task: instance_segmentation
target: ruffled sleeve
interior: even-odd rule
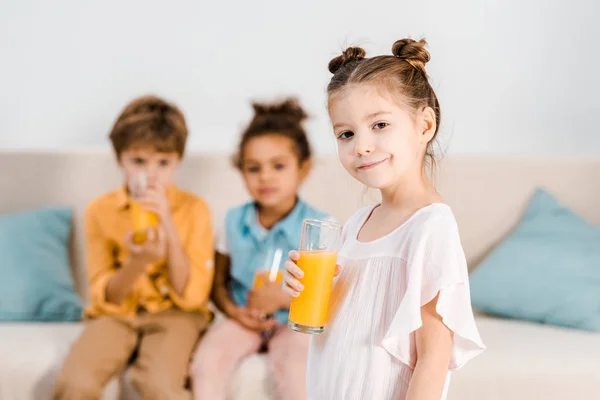
[[[406,278],[404,295],[382,342],[383,347],[395,358],[414,369],[416,362],[416,352],[415,331],[422,326],[421,307],[429,303],[439,294],[436,311],[442,318],[443,322],[453,333],[453,345],[449,370],[456,370],[485,349],[476,326],[471,306],[467,265],[454,218],[451,213],[425,222],[411,238],[406,254]]]

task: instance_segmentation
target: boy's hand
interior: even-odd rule
[[[170,205],[167,198],[165,188],[159,185],[150,185],[142,194],[138,199],[144,210],[155,213],[166,227],[170,227],[172,222],[170,209]]]
[[[248,292],[247,304],[249,309],[257,311],[259,316],[272,314],[280,309],[289,307],[290,297],[285,294],[280,283],[267,281],[264,287],[257,289],[253,289]]]
[[[230,314],[229,312],[229,317],[237,321],[243,326],[248,329],[253,331],[260,332],[271,329],[275,326],[277,322],[273,319],[263,320],[255,316],[253,312],[249,308],[241,307],[236,307]]]
[[[131,257],[142,266],[144,267],[149,264],[154,263],[166,257],[167,249],[167,243],[165,233],[163,228],[160,224],[156,229],[150,228],[147,231],[147,238],[145,242],[140,245],[133,243],[133,232],[128,232],[126,239],[126,244],[131,253]]]

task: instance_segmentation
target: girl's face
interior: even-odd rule
[[[346,87],[343,92],[332,98],[329,108],[329,112],[338,146],[338,152],[341,163],[352,176],[368,187],[379,189],[386,189],[394,186],[413,174],[421,174],[427,146],[435,131],[435,117],[431,109],[427,108],[413,115],[400,106],[385,89],[369,84],[359,84]]]
[[[250,194],[261,207],[276,208],[292,203],[295,199],[300,185],[309,172],[310,162],[306,161],[300,165],[297,154],[294,150],[294,144],[291,139],[281,135],[273,134],[267,134],[250,139],[245,145],[243,151],[243,158],[241,167],[246,186]]]

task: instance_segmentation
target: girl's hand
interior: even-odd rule
[[[289,256],[290,260],[286,261],[284,265],[286,272],[284,275],[284,284],[283,289],[286,294],[292,297],[298,297],[299,293],[305,289],[300,280],[304,277],[304,273],[296,264],[300,257],[300,255],[298,251],[293,250],[289,252]],[[338,276],[341,271],[341,267],[337,264],[334,276]]]
[[[263,288],[250,290],[248,294],[247,303],[248,308],[257,311],[259,317],[272,314],[281,309],[288,308],[290,299],[288,295],[286,295],[282,289],[282,285],[275,282],[266,282]]]
[[[260,332],[271,329],[276,326],[277,322],[273,319],[262,320],[254,315],[253,311],[248,308],[244,307],[237,307],[229,313],[229,317],[237,321],[243,326],[248,329],[253,331]]]

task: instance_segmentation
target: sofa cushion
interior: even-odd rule
[[[0,323],[0,376],[0,399],[22,400],[41,399],[51,399],[55,379],[60,370],[72,343],[79,335],[83,328],[83,323]],[[107,387],[104,392],[103,400],[117,400],[119,388],[117,379],[112,381]]]
[[[597,365],[600,355],[600,334],[546,326],[538,324],[478,316],[477,325],[489,349],[452,375],[448,400],[557,399],[588,399],[592,393],[600,393],[600,377]],[[50,399],[54,380],[71,345],[83,329],[82,323],[2,323],[0,330],[0,398],[13,400]],[[233,376],[229,399],[262,400],[270,398],[267,389],[270,384],[266,378],[267,368],[264,355],[253,355],[244,361]],[[129,400],[138,399],[127,380],[123,377],[111,381],[104,393],[103,400]],[[122,383],[124,392],[120,392]]]
[[[600,334],[528,322],[501,319],[493,317],[477,316],[476,321],[481,335],[488,349],[452,375],[448,396],[448,400],[522,400],[537,399],[552,400],[575,399],[597,399],[600,392],[600,370],[597,365],[600,358]]]
[[[59,372],[72,344],[82,332],[84,327],[83,323],[0,323],[0,395],[0,399],[22,400],[41,399],[50,399],[56,377]],[[269,397],[270,382],[267,378],[267,368],[265,355],[254,354],[243,361],[232,377],[228,390],[228,398],[232,400],[262,400]],[[129,373],[123,372],[108,384],[103,393],[102,400],[139,400],[140,398],[131,382]]]
[[[499,245],[490,254],[472,274],[470,280],[473,306],[487,313],[513,318],[600,332],[600,228],[585,221],[569,209],[563,206],[545,190],[537,190],[528,205],[516,229]]]
[[[71,230],[71,210],[63,208],[47,208],[28,212],[0,215],[0,264],[3,268],[0,283],[0,321],[75,321],[81,319],[82,305],[75,291],[69,263],[68,247]]]

